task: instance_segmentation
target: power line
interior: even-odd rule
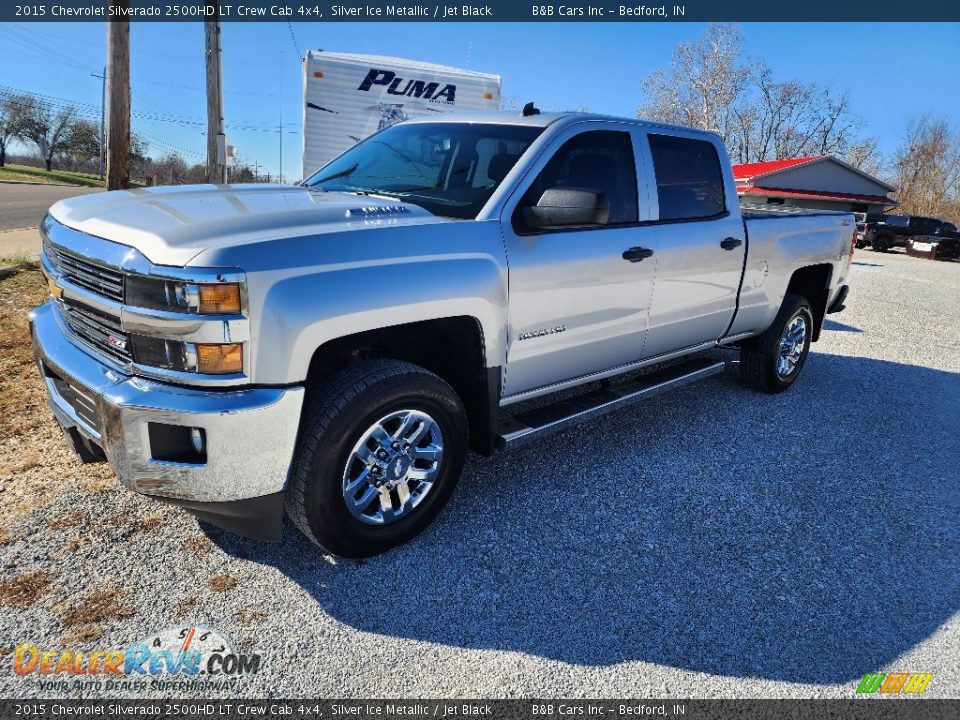
[[[294,45],[298,58],[302,58],[303,55],[299,48],[298,43],[297,43],[292,25],[292,24],[288,19],[287,23],[289,30],[291,39]]]
[[[91,103],[81,102],[12,87],[0,84],[0,93],[10,97],[17,95],[27,95],[36,97],[57,109],[64,109],[71,108],[77,110],[79,115],[81,110],[99,115],[99,106]],[[144,121],[161,122],[200,127],[206,125],[198,116],[172,115],[158,108],[151,102],[147,102],[143,95],[137,93],[136,97],[139,103],[152,105],[154,109],[150,111],[141,111],[130,113],[135,117]],[[236,123],[231,123],[227,126],[233,130],[245,130],[259,132],[282,132],[295,133],[299,130],[283,131],[277,128],[276,124],[256,121],[248,121],[242,120]],[[282,127],[291,128],[299,128],[299,123],[285,123]]]
[[[22,46],[41,54],[59,63],[66,64],[78,69],[93,72],[97,70],[93,66],[84,64],[76,58],[68,55],[47,44],[45,39],[21,27],[7,26],[8,36]]]

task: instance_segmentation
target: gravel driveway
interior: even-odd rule
[[[798,383],[783,396],[755,395],[724,375],[511,453],[470,460],[453,502],[431,529],[411,544],[364,563],[324,557],[289,527],[283,542],[268,545],[237,538],[104,482],[88,468],[59,461],[47,473],[57,492],[48,507],[9,518],[0,554],[3,576],[40,589],[17,597],[8,579],[7,607],[0,606],[0,643],[7,646],[0,673],[0,696],[41,696],[37,676],[14,676],[9,649],[24,641],[52,648],[121,648],[157,629],[194,623],[220,628],[245,650],[263,654],[262,668],[226,696],[683,697],[849,697],[867,671],[934,672],[926,696],[960,697],[960,321],[960,265],[858,250],[847,311],[831,317]],[[3,480],[12,491],[20,475]]]

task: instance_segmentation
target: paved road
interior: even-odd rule
[[[94,469],[43,459],[35,469],[4,479],[10,492],[22,478],[64,486],[53,506],[18,519],[7,544],[0,543],[0,567],[9,579],[41,568],[52,582],[29,608],[0,608],[0,640],[82,650],[122,648],[158,629],[195,623],[220,628],[244,649],[264,655],[259,674],[240,678],[236,689],[176,693],[196,696],[353,697],[851,697],[865,672],[934,672],[926,696],[960,696],[960,380],[960,264],[857,252],[847,312],[831,317],[798,382],[782,396],[761,395],[724,376],[666,395],[522,449],[487,459],[472,457],[450,505],[431,529],[408,545],[362,563],[327,558],[291,529],[280,543],[251,542],[199,524],[189,516],[112,486],[91,492]],[[8,658],[0,675],[0,696],[23,698],[77,694],[40,688],[40,676],[14,676]],[[95,602],[110,609],[79,629],[88,640],[76,640],[67,609]],[[126,690],[120,694],[165,697],[162,691]]]
[[[0,186],[0,231],[22,228],[36,227],[49,207],[56,202],[62,199],[92,192],[101,192],[100,188],[93,188],[51,185],[39,185],[2,182]]]

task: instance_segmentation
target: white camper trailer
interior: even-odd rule
[[[379,129],[408,118],[461,110],[498,110],[500,103],[500,76],[404,59],[380,56],[310,51],[304,61],[303,177],[306,177],[351,146]]]

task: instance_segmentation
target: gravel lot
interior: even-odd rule
[[[792,391],[773,397],[751,393],[725,375],[640,405],[516,452],[472,460],[450,506],[430,530],[410,545],[365,562],[341,561],[321,555],[290,528],[281,544],[253,543],[204,526],[184,514],[118,489],[100,467],[74,465],[59,445],[38,395],[24,412],[37,429],[17,435],[15,414],[0,437],[0,510],[5,523],[0,542],[3,589],[0,598],[0,696],[24,698],[41,694],[37,676],[15,677],[9,652],[21,641],[52,648],[121,648],[157,629],[194,623],[221,628],[242,648],[264,655],[261,673],[244,678],[228,696],[685,697],[850,697],[863,673],[877,671],[934,672],[927,696],[960,697],[960,321],[960,265],[858,250],[847,312],[834,316]],[[30,452],[42,454],[28,469],[17,469]],[[34,507],[23,487],[42,488]]]

